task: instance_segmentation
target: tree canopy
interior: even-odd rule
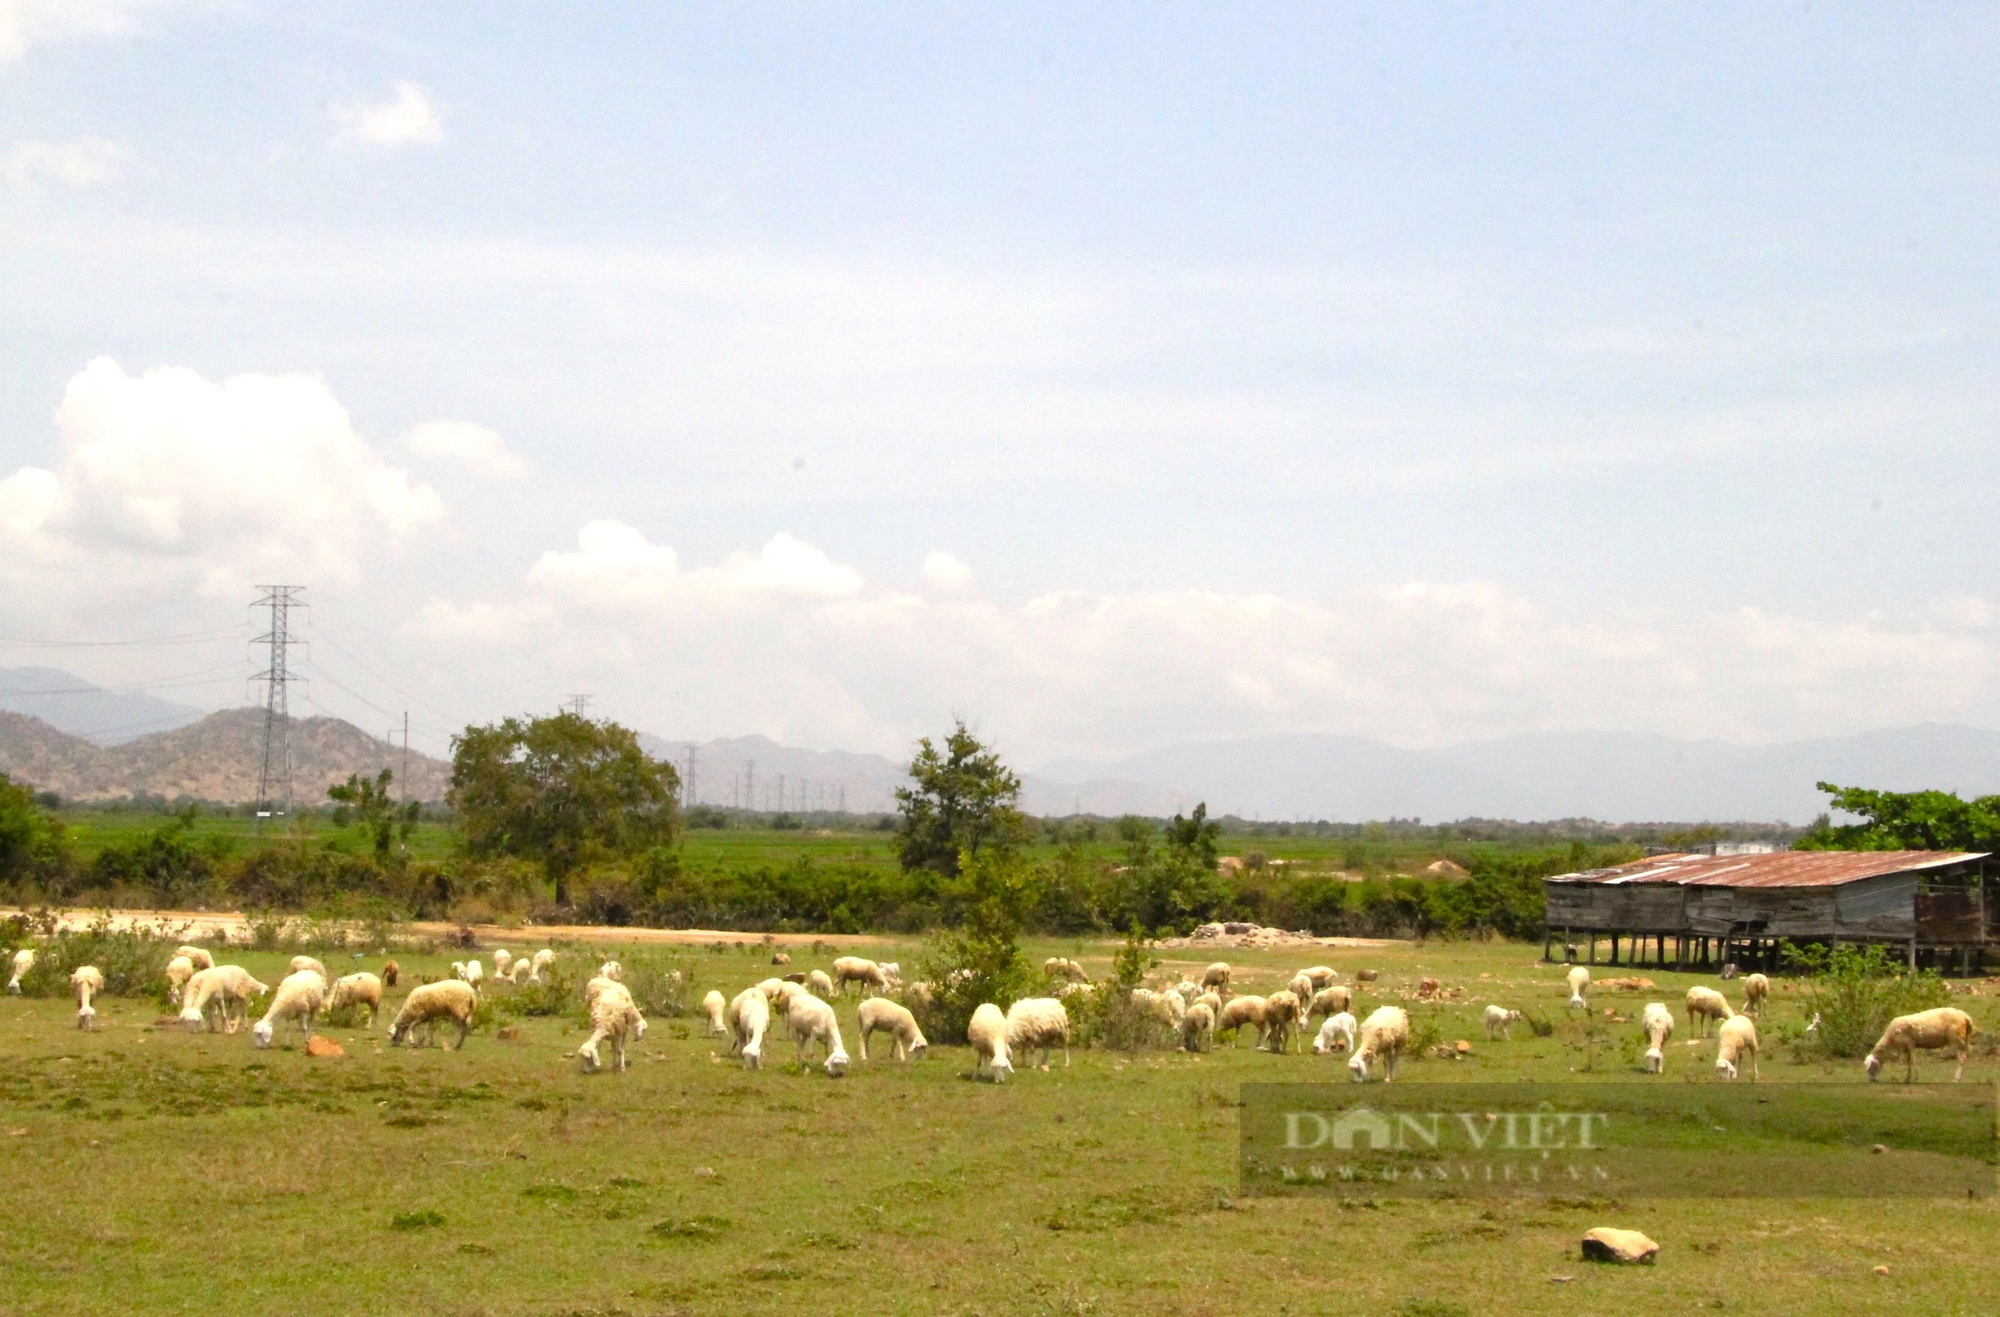
[[[1028,837],[1027,819],[1017,807],[1021,786],[1018,776],[1004,765],[997,753],[986,748],[959,720],[944,741],[943,750],[924,737],[908,771],[913,784],[895,792],[902,817],[895,843],[904,870],[929,869],[947,875],[959,874],[962,855],[977,856],[986,848],[1014,849]]]
[[[393,842],[398,836],[406,842],[414,829],[420,810],[419,802],[395,803],[391,789],[394,773],[385,767],[373,780],[360,774],[350,774],[346,783],[329,786],[327,795],[336,802],[333,819],[336,826],[355,825],[370,837],[377,859],[385,862],[391,859]]]
[[[553,716],[470,727],[453,741],[453,773],[449,798],[468,848],[476,855],[513,855],[541,861],[553,886],[557,905],[569,905],[568,878],[576,869],[596,859],[629,857],[671,840],[677,832],[679,778],[673,766],[647,757],[631,729],[565,712]]]
[[[13,881],[33,876],[56,865],[64,855],[65,839],[63,824],[38,804],[31,789],[15,783],[4,774],[0,774],[0,881]]]
[[[1836,826],[1826,818],[1795,844],[1795,849],[2000,851],[2000,796],[1987,796],[1968,801],[1944,791],[1893,792],[1843,787],[1820,781],[1816,787],[1830,796],[1831,808],[1861,817],[1861,822]]]

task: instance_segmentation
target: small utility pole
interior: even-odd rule
[[[403,786],[403,803],[407,804],[410,799],[409,758],[409,715],[406,709],[403,715],[402,778]]]
[[[691,742],[688,749],[687,772],[683,800],[684,805],[692,805],[698,802],[697,747]]]

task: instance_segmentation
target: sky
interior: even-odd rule
[[[454,728],[591,694],[590,711],[675,739],[761,733],[794,745],[898,753],[962,716],[1023,766],[1267,732],[1338,732],[1422,748],[1540,730],[1606,729],[1760,743],[1940,720],[2000,728],[1994,218],[2000,13],[1976,6],[1007,6],[295,3],[252,0],[0,0],[0,666],[37,664],[211,708],[257,699],[257,585],[305,585],[297,712],[330,712],[379,731],[410,711],[415,745],[442,752]]]

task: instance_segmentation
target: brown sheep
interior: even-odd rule
[[[1906,1062],[1905,1083],[1914,1081],[1914,1055],[1916,1050],[1950,1050],[1955,1053],[1957,1065],[1952,1082],[1960,1081],[1970,1050],[1970,1040],[1976,1030],[1970,1016],[1964,1011],[1948,1006],[1894,1018],[1866,1059],[1865,1068],[1871,1081],[1877,1078],[1885,1060],[1901,1055]]]
[[[1246,1026],[1254,1026],[1258,1032],[1258,1045],[1261,1045],[1264,1028],[1263,1018],[1265,998],[1245,995],[1233,998],[1224,1004],[1216,1022],[1216,1031],[1238,1030],[1237,1045],[1240,1045],[1240,1029]]]
[[[380,977],[385,987],[395,987],[398,981],[399,973],[399,964],[393,959],[389,959],[385,963]]]

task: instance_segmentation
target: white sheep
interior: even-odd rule
[[[1703,986],[1695,986],[1688,990],[1685,997],[1685,1008],[1690,1029],[1697,1038],[1707,1036],[1710,1021],[1726,1021],[1735,1014],[1733,1007],[1719,991]]]
[[[1313,1044],[1313,1052],[1318,1055],[1326,1055],[1336,1051],[1351,1051],[1355,1045],[1356,1027],[1355,1017],[1347,1011],[1339,1011],[1327,1017],[1322,1024]]]
[[[511,952],[504,948],[496,948],[492,954],[495,981],[511,978],[511,963],[513,959]]]
[[[1743,980],[1745,999],[1744,1014],[1754,1017],[1761,1017],[1771,987],[1769,978],[1761,973],[1753,973]]]
[[[733,1050],[741,1055],[745,1069],[761,1069],[761,1048],[771,1019],[770,1000],[759,987],[751,987],[738,994],[730,1004],[728,1014],[734,1039]]]
[[[176,948],[174,956],[188,958],[198,970],[214,968],[216,963],[211,953],[204,948],[191,944],[184,944]]]
[[[1242,1035],[1241,1031],[1246,1025],[1257,1029],[1257,1047],[1263,1043],[1265,997],[1247,995],[1234,997],[1223,1004],[1217,1018],[1217,1029],[1222,1032],[1235,1031],[1234,1045],[1240,1046]]]
[[[829,1003],[802,991],[791,997],[788,1012],[788,1023],[797,1047],[797,1058],[801,1071],[805,1069],[808,1049],[816,1043],[825,1054],[824,1069],[829,1076],[838,1077],[844,1075],[850,1060],[844,1049],[834,1009]]]
[[[727,1008],[726,1000],[719,990],[710,990],[704,997],[701,1004],[708,1022],[703,1036],[710,1037],[727,1036],[729,1032],[725,1019]]]
[[[368,972],[356,972],[342,977],[333,983],[329,993],[327,1007],[329,1012],[351,1005],[365,1007],[368,1017],[367,1028],[371,1030],[375,1027],[381,1004],[383,985],[380,977]]]
[[[1087,973],[1078,962],[1062,957],[1051,957],[1045,960],[1043,968],[1045,975],[1051,978],[1059,978],[1075,981],[1085,981],[1088,977]]]
[[[333,981],[334,976],[330,975],[322,962],[315,958],[303,955],[298,955],[291,958],[289,965],[289,973],[296,973],[307,970],[317,973],[329,984]]]
[[[814,969],[807,974],[806,984],[809,991],[823,999],[831,998],[834,994],[834,986],[831,978],[824,970]]]
[[[1181,1043],[1184,1050],[1194,1052],[1205,1050],[1211,1045],[1216,1020],[1215,1013],[1206,1003],[1199,1001],[1188,1007],[1181,1021],[1180,1027]]]
[[[1035,1047],[1042,1048],[1041,1070],[1048,1070],[1052,1048],[1059,1045],[1064,1052],[1066,1069],[1070,1064],[1068,1013],[1062,1002],[1053,998],[1028,998],[1015,1001],[1006,1013],[1007,1041],[1010,1055],[1030,1055]]]
[[[268,1048],[273,1042],[276,1022],[288,1019],[298,1021],[302,1038],[309,1039],[317,1016],[326,1008],[329,993],[327,981],[322,973],[309,969],[301,969],[293,972],[281,981],[264,1016],[252,1029],[252,1043],[258,1049]]]
[[[900,962],[880,962],[879,967],[893,990],[901,985],[901,975]]]
[[[509,977],[514,985],[519,986],[524,985],[530,981],[533,973],[533,965],[531,959],[525,955],[516,959],[512,963]]]
[[[556,958],[556,954],[552,949],[544,948],[534,953],[531,962],[529,981],[538,983],[542,981],[543,974],[552,965]]]
[[[191,959],[185,956],[177,955],[168,963],[164,973],[168,986],[169,1003],[178,1006],[186,983],[196,971],[196,967]]]
[[[1738,1064],[1743,1054],[1747,1052],[1751,1060],[1753,1082],[1759,1077],[1757,1063],[1758,1039],[1754,1021],[1746,1015],[1731,1015],[1722,1022],[1717,1032],[1718,1042],[1716,1068],[1728,1081],[1738,1078]]]
[[[12,975],[6,986],[6,991],[12,995],[20,995],[22,979],[31,971],[37,957],[36,949],[29,948],[15,951],[12,962]]]
[[[476,992],[482,984],[484,976],[482,963],[476,958],[467,962],[454,962],[451,967],[454,978],[470,985]]]
[[[1213,988],[1217,990],[1219,996],[1228,993],[1232,971],[1231,966],[1225,962],[1216,962],[1206,967],[1201,980],[1201,985],[1204,989]]]
[[[105,982],[102,972],[96,967],[87,965],[76,968],[69,978],[78,1003],[77,1025],[79,1029],[89,1030],[95,1027],[96,1013],[92,1003],[93,996],[103,991]]]
[[[1490,1003],[1485,1009],[1483,1018],[1488,1039],[1502,1038],[1511,1042],[1511,1024],[1522,1020],[1523,1016],[1521,1011]]]
[[[1642,1032],[1648,1044],[1648,1049],[1645,1055],[1647,1073],[1660,1074],[1664,1072],[1664,1049],[1674,1030],[1674,1021],[1671,1012],[1665,1004],[1656,1002],[1647,1004],[1642,1014]]]
[[[810,995],[803,984],[784,979],[771,978],[762,981],[756,986],[765,996],[768,1002],[775,1012],[788,1013],[793,999],[798,996]]]
[[[1169,990],[1182,997],[1184,1004],[1192,1006],[1201,993],[1201,988],[1190,979],[1184,978]]]
[[[1943,1007],[1894,1018],[1865,1060],[1865,1068],[1870,1080],[1876,1080],[1885,1061],[1901,1056],[1906,1062],[1905,1084],[1915,1079],[1915,1051],[1949,1049],[1956,1054],[1957,1066],[1953,1082],[1961,1080],[1965,1062],[1970,1052],[1970,1039],[1977,1031],[1969,1014],[1956,1008]]]
[[[1204,1005],[1208,1007],[1213,1017],[1219,1022],[1224,1005],[1222,997],[1213,991],[1200,993],[1190,1005]]]
[[[216,1031],[211,1012],[221,1019],[224,1032],[232,1034],[247,1020],[250,998],[270,990],[266,985],[257,981],[239,966],[223,965],[199,970],[190,978],[183,992],[179,1021],[191,1032],[198,1032],[205,1026],[210,1033]]]
[[[478,1007],[478,994],[470,983],[454,979],[420,985],[407,996],[389,1030],[389,1041],[392,1046],[403,1044],[407,1038],[414,1045],[414,1032],[421,1028],[426,1046],[436,1041],[436,1025],[443,1020],[458,1025],[457,1047],[462,1050]]]
[[[968,1026],[968,1039],[974,1050],[976,1058],[975,1076],[982,1070],[990,1070],[993,1082],[1002,1084],[1013,1071],[1008,1040],[1009,1030],[1007,1019],[993,1003],[982,1003],[973,1013]]]
[[[1302,1031],[1308,1020],[1306,1005],[1293,991],[1286,989],[1270,995],[1265,1001],[1262,1017],[1264,1032],[1263,1046],[1271,1052],[1283,1052],[1287,1050],[1288,1041],[1292,1040],[1294,1027]]]
[[[1590,971],[1586,966],[1578,965],[1572,967],[1567,974],[1566,979],[1570,992],[1568,1004],[1570,1009],[1587,1009],[1587,994],[1591,979]]]
[[[628,1038],[634,1041],[644,1039],[646,1021],[634,1002],[628,989],[619,981],[601,976],[591,983],[602,986],[590,1002],[589,1011],[592,1033],[576,1052],[585,1073],[592,1073],[602,1068],[599,1045],[608,1038],[612,1044],[614,1069],[620,1073],[627,1069],[626,1047]]]
[[[873,961],[858,957],[844,956],[833,961],[831,980],[844,995],[848,983],[860,984],[862,996],[866,997],[872,992],[880,993],[888,991],[889,983],[888,977],[880,965]]]
[[[611,989],[625,990],[623,985],[618,980],[600,975],[594,977],[587,982],[584,989],[584,1000],[587,1013],[601,996]]]
[[[608,960],[599,967],[597,977],[622,982],[622,965],[616,960]]]
[[[1302,971],[1292,976],[1285,988],[1302,1002],[1310,1003],[1318,989],[1309,975]]]
[[[1393,1082],[1399,1052],[1408,1041],[1410,1033],[1410,1019],[1403,1009],[1393,1006],[1382,1006],[1372,1013],[1360,1027],[1360,1041],[1348,1063],[1351,1074],[1357,1082],[1366,1082],[1371,1059],[1379,1056],[1383,1061],[1385,1082]]]
[[[861,1059],[868,1060],[868,1041],[871,1034],[878,1031],[890,1033],[895,1043],[894,1055],[896,1060],[920,1059],[927,1054],[928,1044],[913,1014],[901,1005],[884,998],[874,998],[862,1002],[857,1012],[857,1026]]]
[[[1338,980],[1338,973],[1330,967],[1322,965],[1304,969],[1298,972],[1309,979],[1314,993],[1324,989]],[[1311,994],[1303,994],[1308,1000]]]

